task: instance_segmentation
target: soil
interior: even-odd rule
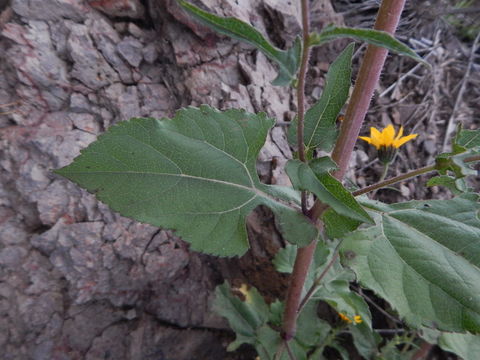
[[[246,45],[218,35],[188,18],[173,0],[11,0],[0,0],[0,343],[3,359],[173,359],[255,359],[255,354],[249,346],[227,354],[226,347],[234,336],[225,320],[210,311],[215,286],[227,280],[235,284],[247,283],[256,287],[270,300],[283,297],[289,279],[273,270],[270,259],[284,243],[267,208],[259,208],[247,219],[252,250],[242,258],[222,259],[195,253],[171,232],[123,218],[73,184],[53,174],[51,170],[66,165],[111,124],[134,117],[169,117],[182,106],[206,104],[223,109],[237,107],[253,112],[265,111],[278,121],[260,155],[257,166],[260,178],[267,183],[289,184],[282,165],[293,156],[285,138],[285,123],[293,119],[295,103],[292,91],[269,84],[276,74],[275,67],[260,53]],[[389,174],[396,174],[432,162],[436,153],[448,148],[451,129],[461,122],[466,129],[479,127],[480,71],[478,48],[472,50],[474,39],[448,16],[450,4],[439,0],[429,7],[410,2],[398,35],[433,65],[429,70],[405,58],[390,55],[365,125],[365,134],[370,126],[403,125],[408,132],[420,133],[417,140],[404,146]],[[247,0],[240,2],[199,0],[194,3],[223,16],[235,16],[256,26],[279,47],[289,46],[300,31],[299,12],[294,2],[285,4],[272,0]],[[312,4],[312,25],[319,30],[328,23],[371,26],[377,1],[317,1]],[[347,182],[360,187],[374,182],[382,171],[372,149],[359,143],[352,160]],[[313,51],[308,79],[311,104],[322,91],[326,70],[346,41],[339,41]],[[380,199],[389,202],[420,198],[445,198],[451,195],[443,189],[422,187],[425,177],[377,192]],[[455,13],[466,24],[479,13]],[[356,67],[361,57],[362,47],[355,57]],[[470,77],[463,76],[470,66]]]

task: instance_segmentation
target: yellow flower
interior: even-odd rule
[[[248,289],[248,288],[247,284],[242,284],[240,288],[237,288],[237,289],[245,298],[245,302],[247,303],[251,303],[252,301],[252,297]]]
[[[340,318],[344,321],[350,324],[351,322],[352,324],[352,320],[350,320],[346,315],[342,313],[338,313]]]
[[[342,320],[347,323],[350,324],[352,323],[352,320],[343,313],[338,313],[338,314],[341,319]],[[360,315],[356,315],[353,317],[353,321],[355,324],[359,324],[363,322],[363,321]]]
[[[379,130],[373,127],[370,128],[370,137],[360,136],[359,138],[367,142],[372,145],[377,149],[379,158],[382,162],[387,163],[391,162],[394,158],[396,154],[397,149],[404,144],[409,141],[416,138],[419,134],[411,134],[403,137],[403,127],[400,128],[396,136],[394,127],[390,124],[380,132]]]

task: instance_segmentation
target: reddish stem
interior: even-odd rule
[[[348,163],[373,94],[376,85],[380,76],[383,65],[387,55],[387,50],[375,46],[369,45],[366,52],[346,113],[341,129],[339,138],[337,142],[332,157],[340,167],[335,175],[338,179],[342,179],[347,169]],[[298,249],[287,297],[282,329],[282,336],[287,341],[293,338],[295,333],[301,294],[317,243],[316,240],[306,247]],[[406,0],[383,0],[379,10],[374,29],[382,30],[393,34],[397,26]],[[327,207],[317,200],[308,215],[312,220],[316,221]]]

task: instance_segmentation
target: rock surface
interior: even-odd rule
[[[268,84],[275,76],[275,69],[264,56],[246,46],[208,31],[184,15],[173,1],[149,1],[13,0],[7,9],[10,15],[0,26],[0,104],[11,104],[1,108],[0,123],[0,346],[3,359],[193,359],[227,359],[225,348],[229,335],[225,321],[212,313],[210,307],[214,287],[226,278],[236,281],[249,281],[262,288],[261,281],[252,275],[281,243],[268,212],[261,209],[250,219],[249,232],[256,252],[241,259],[221,260],[190,252],[187,245],[170,232],[122,218],[75,185],[53,174],[50,170],[66,165],[102,132],[114,123],[135,116],[171,116],[178,107],[205,103],[221,108],[241,107],[251,111],[266,111],[280,121],[291,118],[293,97],[289,91]],[[292,41],[299,28],[297,8],[281,9],[274,1],[244,0],[239,5],[217,0],[204,0],[202,4],[222,15],[234,15],[252,23],[265,32],[272,21],[284,24],[285,32],[272,34],[272,38],[287,44]],[[259,175],[266,181],[288,183],[280,166],[291,155],[283,127],[276,127],[269,136],[258,163]]]

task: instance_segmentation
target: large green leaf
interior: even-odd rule
[[[207,106],[180,110],[173,119],[137,118],[113,126],[86,149],[68,166],[56,171],[96,195],[98,199],[125,216],[158,226],[177,230],[178,235],[191,243],[194,250],[225,256],[242,255],[248,248],[245,218],[258,205],[267,205],[276,215],[277,222],[286,239],[304,246],[317,236],[317,230],[297,209],[293,192],[280,187],[271,186],[260,183],[255,168],[257,156],[274,121],[262,113],[257,115],[238,110],[218,111]]]
[[[317,148],[326,151],[331,151],[335,143],[337,136],[336,120],[349,95],[349,90],[351,83],[351,61],[353,53],[354,44],[352,43],[343,51],[331,65],[327,74],[325,87],[320,98],[317,103],[306,112],[304,122],[304,141],[306,153],[310,153]],[[297,145],[297,128],[298,120],[296,117],[289,128],[288,137],[289,143],[293,145]]]
[[[340,214],[355,220],[372,223],[372,220],[365,210],[359,205],[351,193],[343,187],[341,183],[328,173],[316,175],[308,165],[298,160],[289,160],[285,169],[295,189],[309,191],[315,194],[323,203],[328,205]]]
[[[362,285],[373,290],[388,301],[410,325],[417,327],[425,326],[448,331],[463,331],[480,332],[480,221],[478,217],[480,206],[477,195],[468,194],[449,200],[414,201],[390,205],[374,202],[365,205],[370,206],[375,214],[377,225],[366,229],[358,230],[348,235],[342,244],[345,264],[353,269]]]
[[[438,345],[443,349],[454,353],[461,357],[464,360],[478,360],[480,353],[480,336],[478,335],[453,333],[442,333],[442,335],[440,336]]]
[[[280,50],[267,41],[260,32],[250,25],[234,17],[220,17],[205,11],[183,0],[177,0],[180,5],[190,14],[195,18],[207,26],[222,34],[247,43],[257,48],[273,61],[279,65],[279,72],[278,76],[272,83],[273,85],[284,86],[289,85],[294,79],[299,67],[301,54],[301,41],[298,37],[291,48],[287,50]]]
[[[386,32],[377,30],[343,27],[337,27],[332,25],[325,28],[319,33],[313,33],[310,38],[310,45],[322,45],[327,42],[341,38],[350,38],[388,49],[393,52],[410,57],[429,66],[431,66],[426,62],[407,46],[402,43]]]

